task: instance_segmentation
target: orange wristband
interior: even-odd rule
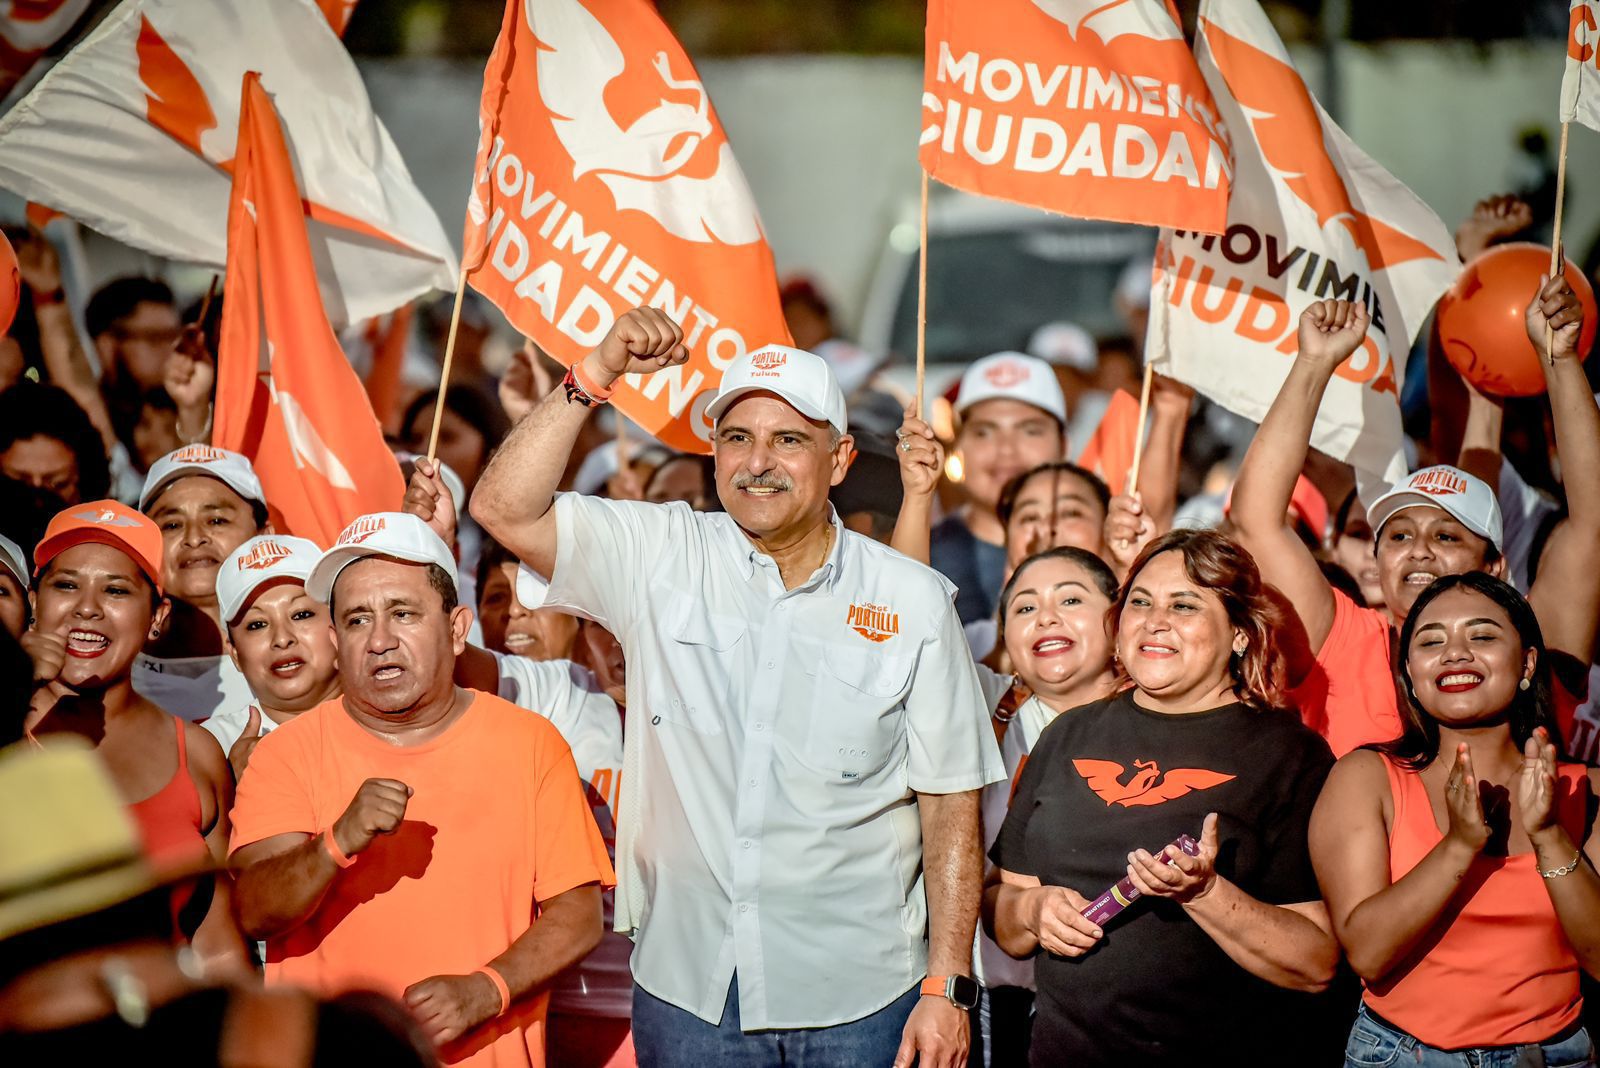
[[[347,856],[338,845],[334,837],[331,826],[322,833],[324,847],[331,858],[341,869],[351,867],[357,859]]]
[[[608,401],[614,392],[614,388],[604,388],[597,385],[583,367],[583,361],[576,361],[571,367],[570,371],[574,380],[579,387],[594,400],[602,403]]]
[[[510,1006],[511,998],[508,984],[498,971],[492,967],[487,965],[476,970],[475,974],[482,974],[488,977],[494,985],[499,994],[500,1004],[498,1015],[504,1015]]]

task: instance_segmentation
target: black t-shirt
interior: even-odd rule
[[[1219,815],[1218,873],[1252,896],[1275,905],[1319,899],[1306,838],[1311,809],[1334,760],[1326,743],[1289,712],[1256,709],[1239,703],[1192,715],[1166,715],[1139,708],[1129,691],[1059,717],[1042,733],[1022,772],[1006,821],[989,856],[1000,868],[1073,889],[1091,901],[1126,874],[1127,854],[1138,847],[1154,853],[1184,832],[1199,840],[1205,815]],[[1106,924],[1102,944],[1076,960],[1039,953],[1036,971],[1038,1002],[1032,1041],[1033,1065],[1226,1064],[1253,1064],[1285,1018],[1286,997],[1242,969],[1174,902],[1143,898]]]

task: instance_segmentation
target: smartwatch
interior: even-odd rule
[[[937,996],[945,998],[958,1008],[971,1011],[979,1002],[979,985],[973,978],[963,975],[950,976],[928,976],[921,984],[920,993],[924,996]]]

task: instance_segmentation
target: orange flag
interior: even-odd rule
[[[1114,496],[1124,492],[1132,466],[1137,440],[1140,433],[1138,399],[1121,389],[1114,391],[1100,422],[1077,460],[1078,465],[1095,473],[1105,481]]]
[[[930,0],[927,24],[920,163],[933,178],[965,190],[1075,216],[1220,233],[1225,224],[1232,165],[1227,134],[1169,0]]]
[[[228,223],[226,283],[218,365],[213,444],[250,456],[283,531],[331,546],[342,529],[360,514],[398,509],[405,491],[398,464],[387,448],[360,381],[338,343],[321,303],[299,190],[276,111],[256,73],[245,74]]]
[[[468,281],[543,349],[568,366],[594,349],[620,313],[640,304],[663,309],[683,327],[691,356],[687,364],[620,382],[612,401],[633,421],[673,448],[709,453],[710,426],[703,413],[729,363],[750,349],[789,340],[779,301],[773,262],[752,197],[707,95],[687,56],[648,0],[508,0],[502,28],[486,72],[480,112],[481,133],[464,244]]]
[[[349,21],[359,0],[317,0],[318,5],[334,32],[342,37],[348,26]]]

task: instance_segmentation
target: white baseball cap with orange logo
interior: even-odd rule
[[[1051,366],[1043,360],[1016,351],[1005,351],[981,358],[970,365],[962,377],[957,394],[955,408],[957,414],[963,414],[975,404],[994,399],[1007,399],[1030,405],[1045,411],[1064,427],[1067,421],[1065,398]]]
[[[1488,484],[1466,472],[1448,465],[1439,465],[1415,471],[1375,501],[1368,510],[1368,522],[1375,533],[1398,512],[1409,508],[1435,507],[1445,511],[1470,531],[1492,543],[1497,552],[1502,551],[1503,529],[1502,513],[1495,494]]]
[[[180,478],[196,475],[214,478],[224,483],[246,500],[266,505],[263,487],[248,458],[239,453],[202,444],[191,444],[169,453],[158,460],[151,466],[139,496],[139,511],[146,511],[164,488]]]
[[[230,626],[261,587],[276,580],[289,579],[305,584],[322,554],[322,549],[309,539],[280,535],[262,535],[247,540],[222,563],[217,572],[217,594],[222,620]]]
[[[706,408],[706,416],[715,423],[739,397],[751,392],[764,391],[777,395],[806,417],[827,423],[841,435],[847,433],[847,414],[845,398],[827,361],[813,353],[788,346],[769,345],[734,360],[725,371],[717,395]]]
[[[338,574],[351,563],[368,556],[382,556],[419,564],[436,564],[444,570],[458,591],[460,587],[457,566],[449,548],[436,532],[419,517],[410,513],[384,512],[359,517],[341,533],[334,546],[321,555],[306,582],[307,591],[318,601],[329,603]]]

